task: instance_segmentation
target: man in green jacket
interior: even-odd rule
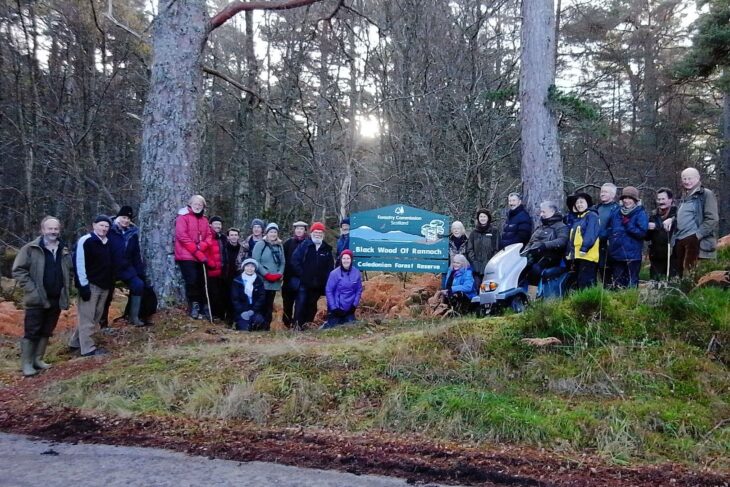
[[[677,258],[680,277],[686,271],[694,267],[699,259],[711,259],[716,258],[716,253],[719,219],[718,207],[716,198],[712,191],[702,186],[699,172],[694,168],[687,168],[681,172],[682,185],[684,190],[684,196],[678,208],[676,218],[676,231],[674,236],[675,244],[674,248]]]
[[[71,270],[72,262],[69,250],[60,238],[61,223],[56,217],[46,216],[41,223],[41,237],[30,242],[21,248],[14,261],[12,274],[16,281],[25,290],[24,303],[25,308],[24,335],[21,341],[21,358],[22,372],[24,376],[32,376],[49,367],[43,360],[48,342],[55,328],[62,309],[69,309],[69,292],[72,276]]]

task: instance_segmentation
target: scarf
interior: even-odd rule
[[[475,231],[481,234],[485,234],[489,232],[491,224],[491,222],[489,222],[485,225],[481,225],[478,221],[474,229],[474,231]]]
[[[249,298],[249,302],[252,302],[253,290],[254,286],[254,282],[256,279],[256,273],[250,276],[244,272],[242,275],[242,280],[244,284],[244,291],[248,298]]]

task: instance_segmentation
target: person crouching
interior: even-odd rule
[[[353,254],[351,250],[345,248],[340,255],[340,265],[329,274],[326,286],[326,296],[328,312],[327,322],[323,325],[322,329],[330,328],[350,322],[355,321],[355,312],[360,300],[363,290],[361,273],[353,264]]]
[[[257,273],[258,264],[256,260],[250,258],[245,260],[242,265],[244,271],[232,282],[231,299],[234,310],[234,320],[236,329],[242,331],[256,331],[264,325],[265,321],[264,314],[266,302],[266,293],[262,279]]]
[[[462,254],[457,254],[453,256],[451,266],[444,277],[440,293],[443,301],[451,307],[457,314],[463,314],[468,311],[471,304],[471,299],[476,296],[475,283],[470,265],[466,257]]]

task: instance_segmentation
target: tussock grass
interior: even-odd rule
[[[618,463],[669,459],[730,468],[730,377],[726,350],[713,357],[704,353],[708,340],[713,334],[728,342],[730,303],[727,293],[713,288],[667,295],[654,306],[642,303],[638,291],[608,293],[590,288],[561,301],[538,304],[524,314],[484,319],[465,318],[445,321],[397,322],[390,326],[369,324],[297,335],[286,332],[258,335],[226,333],[227,341],[143,349],[113,361],[99,371],[51,386],[46,395],[49,401],[125,415],[144,413],[217,418],[269,426],[311,426],[353,431],[384,430],[465,441],[510,441],[566,450],[593,450]],[[565,344],[545,350],[529,348],[518,341],[525,336],[558,336]]]

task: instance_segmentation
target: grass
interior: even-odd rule
[[[611,294],[600,289],[583,290],[564,300],[539,303],[523,314],[484,319],[466,318],[443,321],[400,321],[382,325],[366,324],[323,332],[252,334],[220,331],[221,340],[204,340],[199,328],[190,329],[179,323],[160,323],[157,343],[133,342],[125,355],[86,375],[51,385],[44,395],[48,402],[124,415],[155,414],[242,421],[273,427],[301,426],[349,431],[385,431],[470,442],[505,441],[576,452],[593,451],[616,463],[672,461],[730,469],[730,358],[728,345],[711,356],[705,351],[712,336],[730,345],[730,300],[726,291],[710,288],[691,291],[671,290],[649,297],[634,289]],[[558,336],[564,344],[547,349],[535,349],[519,343],[522,337]]]

